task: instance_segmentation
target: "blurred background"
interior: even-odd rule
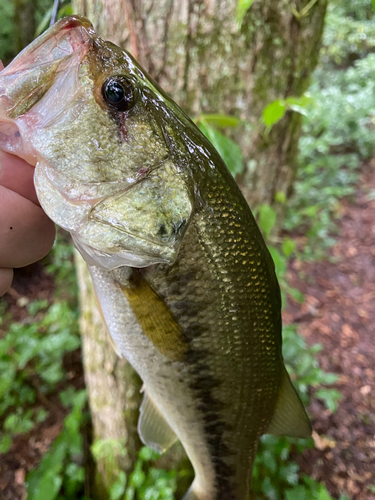
[[[129,50],[173,98],[183,107],[219,151],[246,196],[271,250],[282,289],[284,325],[284,356],[290,374],[311,415],[314,431],[310,441],[262,436],[253,476],[254,498],[265,500],[375,500],[375,161],[375,45],[374,0],[162,0],[125,0],[115,3],[104,0],[78,0],[72,4],[64,1],[58,5],[58,18],[77,12],[90,18],[99,34]],[[128,364],[116,357],[96,307],[95,298],[82,260],[75,255],[68,235],[59,230],[53,250],[43,261],[16,271],[13,286],[0,302],[0,499],[9,500],[90,500],[178,500],[190,484],[192,471],[180,447],[176,445],[162,458],[140,444],[136,432],[140,382]],[[0,58],[5,64],[49,26],[53,9],[51,0],[0,0]]]

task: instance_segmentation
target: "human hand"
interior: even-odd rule
[[[23,160],[7,153],[0,152],[0,296],[4,295],[11,285],[13,277],[13,268],[23,267],[44,257],[52,247],[55,235],[55,228],[53,223],[43,211],[38,202],[33,182],[33,176],[34,168]]]
[[[36,194],[33,181],[34,168],[25,161],[13,155],[0,151],[0,296],[6,293],[11,285],[13,277],[13,268],[23,267],[44,257],[52,247],[55,235],[55,228],[53,222],[49,219],[40,206]],[[3,67],[0,60],[0,72]]]

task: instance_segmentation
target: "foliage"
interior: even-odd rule
[[[10,1],[6,1],[2,0],[0,3],[0,19],[3,21],[0,25],[0,60],[6,61],[15,56],[13,48],[15,44],[16,36],[14,23],[12,21],[14,14],[14,5]]]
[[[31,302],[28,307],[29,316],[21,323],[12,323],[8,325],[8,332],[0,341],[0,366],[2,374],[0,385],[0,416],[3,420],[4,433],[1,438],[1,449],[3,453],[10,447],[13,435],[27,432],[46,417],[45,411],[40,409],[35,403],[39,399],[43,400],[54,391],[60,382],[67,379],[63,369],[63,358],[64,354],[77,348],[80,344],[77,325],[77,311],[72,311],[66,301],[53,304],[48,311],[45,310],[48,305],[46,300]],[[8,318],[4,317],[0,320],[0,324],[6,322]]]
[[[373,52],[375,48],[375,26],[373,21],[374,13],[370,0],[332,0],[329,4],[323,41],[322,60],[326,65],[328,69],[338,67],[348,67],[357,59],[365,57],[369,52]]]
[[[242,23],[247,11],[248,11],[252,4],[254,0],[238,0],[236,12],[236,19],[239,26],[241,26]]]
[[[218,129],[224,129],[230,127],[236,127],[241,121],[233,116],[213,114],[211,115],[201,115],[196,121],[200,129],[203,133],[210,141],[223,159],[232,175],[235,176],[243,172],[243,163],[241,150],[238,145],[227,136],[222,134]]]
[[[85,471],[82,465],[83,453],[83,443],[80,428],[84,423],[86,419],[86,414],[83,410],[86,402],[86,392],[82,390],[77,392],[71,388],[59,395],[64,406],[71,407],[71,411],[64,420],[63,429],[59,436],[56,438],[48,452],[44,455],[39,467],[30,473],[27,478],[28,500],[75,500],[78,496],[84,500],[82,493],[83,488]]]
[[[174,470],[167,471],[162,469],[154,468],[153,463],[159,458],[159,454],[144,446],[139,452],[137,461],[132,472],[128,476],[122,471],[119,472],[113,482],[109,492],[110,500],[173,500],[178,478],[183,472],[178,473]],[[126,454],[126,449],[116,441],[112,440],[99,440],[94,443],[92,447],[93,456],[96,460],[105,458],[107,465],[111,463],[115,454]]]
[[[18,47],[18,32],[23,28],[18,25],[16,13],[17,9],[24,8],[27,3],[32,0],[26,0],[23,2],[16,2],[16,0],[0,0],[0,59],[6,63],[15,57],[20,47]],[[36,36],[48,27],[52,12],[53,4],[53,0],[36,0],[33,4],[37,6],[34,11],[34,22],[37,27]],[[58,19],[71,13],[71,6],[68,0],[63,0],[60,4],[60,9],[57,17]]]
[[[71,242],[69,234],[62,230],[58,229],[57,230],[55,241],[52,250],[43,261],[46,271],[54,277],[57,289],[57,295],[61,292],[68,292],[69,299],[72,303],[72,308],[77,306],[78,287],[73,263],[74,257],[74,248]]]
[[[54,7],[53,2],[50,7],[46,12],[39,24],[36,30],[35,37],[39,36],[44,31],[49,27],[51,20],[53,12]],[[57,13],[56,20],[69,15],[73,14],[71,3],[63,2],[65,1],[60,1],[60,8]]]
[[[28,498],[32,500],[42,498],[46,500],[60,499],[73,500],[83,491],[84,471],[82,464],[83,455],[82,436],[79,429],[87,419],[87,413],[83,411],[86,400],[86,391],[77,391],[72,387],[60,394],[62,408],[51,401],[56,391],[67,383],[67,374],[64,365],[64,355],[80,347],[80,338],[78,328],[77,289],[75,283],[75,275],[72,263],[72,246],[59,232],[52,251],[45,261],[47,271],[55,273],[57,289],[56,298],[51,305],[47,300],[36,300],[26,305],[27,317],[21,322],[12,322],[12,316],[6,313],[6,303],[1,301],[0,330],[8,331],[0,340],[0,366],[3,374],[0,383],[0,418],[3,423],[3,431],[0,438],[0,453],[6,453],[10,448],[16,436],[30,431],[49,417],[51,407],[55,411],[70,411],[65,418],[62,431],[43,458],[38,468],[27,476]]]
[[[303,130],[304,134],[300,142],[300,160],[301,168],[294,187],[295,195],[288,206],[288,212],[285,225],[286,229],[296,231],[308,237],[308,243],[304,250],[305,257],[322,258],[326,247],[334,242],[335,221],[340,215],[340,207],[339,200],[354,193],[361,162],[369,160],[373,156],[375,140],[375,84],[372,76],[375,69],[375,54],[370,54],[362,59],[356,61],[351,68],[328,73],[324,68],[318,68],[315,81],[310,89],[313,104],[308,108]]]
[[[309,95],[306,94],[300,97],[289,97],[285,99],[281,99],[274,101],[265,107],[262,113],[261,120],[266,127],[267,132],[271,129],[273,125],[280,121],[284,116],[286,112],[290,110],[301,114],[306,116],[306,107],[311,103],[311,99]]]
[[[150,461],[155,460],[160,456],[147,447],[143,447],[140,451],[134,470],[130,475],[128,485],[126,486],[124,500],[131,500],[135,499],[142,500],[173,500],[177,482],[177,474],[175,470],[167,471],[161,469],[157,469],[150,464]]]

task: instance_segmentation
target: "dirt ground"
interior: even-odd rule
[[[285,321],[299,323],[298,331],[309,344],[320,343],[324,348],[318,355],[321,366],[327,371],[337,373],[340,377],[335,386],[343,395],[336,413],[332,414],[318,401],[314,401],[309,409],[313,419],[313,427],[319,437],[315,439],[316,449],[306,451],[301,458],[295,457],[300,463],[302,470],[316,479],[325,482],[331,494],[338,498],[344,492],[353,500],[375,500],[375,199],[371,200],[371,189],[375,194],[375,163],[365,168],[354,201],[343,201],[337,242],[329,251],[329,260],[304,265],[296,261],[289,269],[292,285],[301,290],[305,295],[305,304],[291,304],[284,317]],[[300,278],[302,271],[305,279]]]
[[[295,322],[299,324],[299,333],[304,336],[309,344],[322,343],[323,349],[319,354],[319,361],[325,370],[339,374],[340,378],[335,386],[344,394],[336,413],[331,414],[319,400],[314,400],[309,410],[313,420],[316,447],[295,458],[300,463],[302,471],[327,484],[329,491],[338,499],[341,493],[347,494],[351,500],[375,500],[375,252],[375,201],[368,195],[371,189],[375,190],[375,164],[365,168],[355,199],[342,202],[342,217],[340,221],[337,242],[329,251],[329,259],[311,264],[294,261],[289,268],[291,284],[302,291],[306,297],[304,305],[291,302],[283,317],[286,322]],[[26,473],[39,462],[43,454],[60,431],[65,413],[57,400],[37,402],[51,411],[48,419],[29,433],[16,438],[8,453],[0,456],[0,500],[24,500],[26,496],[24,482]],[[51,299],[53,291],[53,281],[44,272],[39,263],[17,272],[13,287],[3,300],[9,302],[9,309],[17,320],[22,320],[26,314],[22,299],[46,298]],[[75,383],[79,388],[83,383],[82,370],[79,351],[74,351],[65,361],[74,372]],[[6,333],[0,329],[0,337]]]

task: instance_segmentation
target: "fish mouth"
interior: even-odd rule
[[[36,65],[49,63],[65,57],[80,49],[92,36],[95,32],[91,23],[88,19],[77,15],[64,18],[59,21],[25,48],[5,69],[3,73],[7,73],[9,68],[12,73],[18,73],[22,71],[29,70]]]
[[[0,149],[24,159],[34,166],[37,162],[36,155],[27,143],[27,128],[38,126],[38,117],[34,111],[36,105],[43,98],[59,76],[73,67],[76,62],[80,62],[87,53],[92,44],[94,29],[89,20],[80,16],[70,16],[60,20],[21,52],[7,67],[0,72]]]

